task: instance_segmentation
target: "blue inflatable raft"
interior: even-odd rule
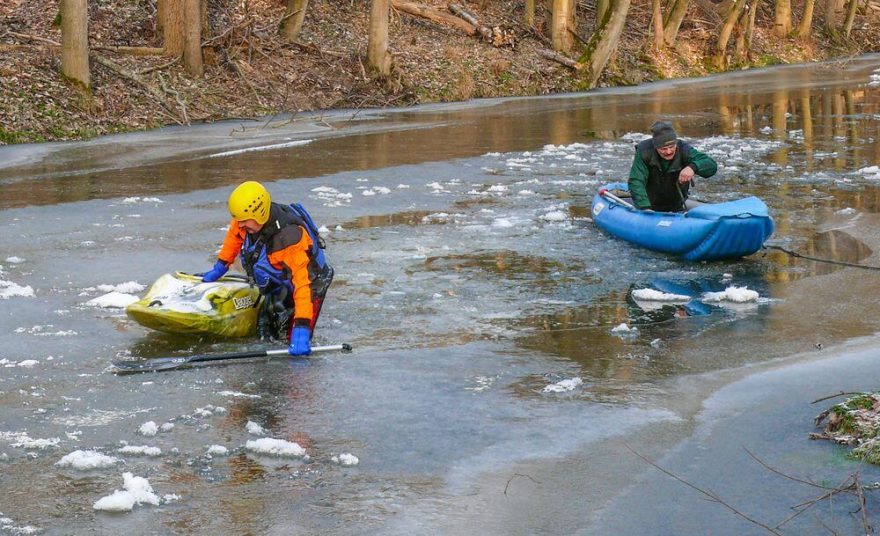
[[[591,209],[594,223],[600,228],[613,236],[652,250],[681,256],[689,261],[706,261],[736,258],[752,254],[759,250],[774,231],[774,223],[764,202],[753,196],[729,202],[700,204],[684,213],[658,212],[639,210],[622,197],[628,196],[628,185],[624,183],[612,183],[602,186],[593,199]]]

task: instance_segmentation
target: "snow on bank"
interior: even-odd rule
[[[299,140],[267,145],[246,148],[221,152],[208,155],[208,158],[213,158],[229,156],[250,152],[272,150],[305,145],[309,144],[314,140],[310,139]]]
[[[77,450],[62,457],[55,465],[59,467],[69,467],[78,470],[86,470],[106,468],[115,466],[120,460],[115,457],[106,455],[102,453],[92,450]]]

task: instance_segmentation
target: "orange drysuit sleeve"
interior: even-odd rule
[[[268,259],[275,268],[282,269],[285,265],[291,273],[291,281],[294,291],[294,321],[299,320],[312,321],[313,310],[311,276],[309,272],[309,264],[310,260],[308,254],[312,246],[312,239],[306,230],[302,229],[300,241],[288,247],[269,254]]]
[[[246,231],[239,227],[235,219],[232,219],[227,230],[220,252],[218,254],[218,259],[229,265],[233,263],[240,252],[242,247]]]

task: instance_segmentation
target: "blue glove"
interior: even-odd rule
[[[293,330],[290,343],[288,349],[289,354],[292,356],[308,356],[311,352],[310,340],[311,334],[309,328],[304,326],[296,326]]]
[[[225,274],[228,270],[229,266],[223,261],[218,259],[215,263],[212,269],[207,272],[203,274],[202,281],[205,282],[212,282],[216,281]]]

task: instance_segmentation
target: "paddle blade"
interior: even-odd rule
[[[176,369],[181,367],[190,362],[189,358],[183,357],[177,357],[175,358],[159,358],[135,361],[113,361],[112,365],[117,373],[129,373],[152,372]]]

